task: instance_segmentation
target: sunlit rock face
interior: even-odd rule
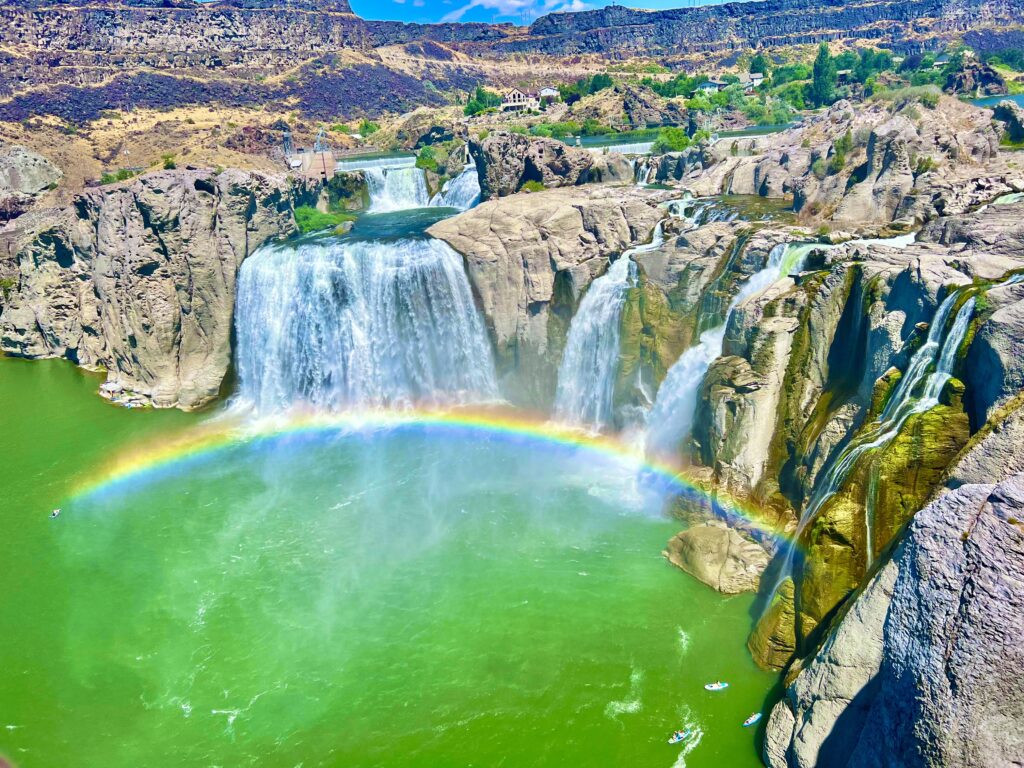
[[[997,485],[966,485],[944,496],[917,515],[893,555],[856,600],[829,639],[787,689],[785,697],[773,710],[766,730],[765,759],[774,768],[801,766],[979,766],[1013,765],[1024,751],[1024,739],[1015,725],[1024,715],[1024,685],[1018,676],[1007,672],[1024,662],[1019,639],[1024,633],[1024,589],[1018,577],[1024,567],[1024,536],[1019,517],[1024,506],[1024,476],[1018,475]]]

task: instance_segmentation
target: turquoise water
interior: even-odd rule
[[[666,564],[659,552],[678,527],[635,493],[635,467],[530,441],[416,428],[240,444],[210,459],[184,462],[81,499],[72,491],[113,458],[193,430],[205,416],[114,409],[94,395],[97,381],[64,363],[0,360],[0,397],[7,404],[0,427],[7,459],[0,470],[6,500],[0,511],[7,546],[0,578],[0,654],[6,668],[0,694],[0,752],[21,768],[184,766],[457,766],[758,765],[755,732],[739,727],[744,717],[761,708],[775,677],[756,670],[745,649],[751,598],[724,598]],[[664,743],[672,730],[689,725],[703,734],[691,752]],[[702,684],[720,678],[733,684],[726,693],[707,693]],[[65,511],[55,522],[46,515],[58,503]]]
[[[1008,96],[997,96],[971,100],[970,103],[978,106],[991,108],[1000,102],[1006,100],[1012,101],[1019,105],[1024,106],[1024,94],[1020,95]]]

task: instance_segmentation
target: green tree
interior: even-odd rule
[[[831,105],[835,100],[835,94],[838,77],[835,63],[829,51],[827,44],[823,42],[819,45],[819,50],[813,66],[810,94],[812,103],[818,107]]]
[[[770,68],[770,63],[766,56],[761,53],[757,53],[752,59],[750,63],[749,70],[750,73],[760,73],[766,76],[769,74]]]

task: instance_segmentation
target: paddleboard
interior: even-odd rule
[[[743,722],[743,727],[749,727],[757,723],[761,719],[762,715],[759,711],[759,713],[754,713]]]
[[[726,689],[730,685],[727,683],[721,682],[719,683],[709,683],[704,686],[706,690],[711,691],[718,691]]]

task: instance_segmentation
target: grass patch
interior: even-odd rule
[[[324,213],[311,206],[300,206],[295,208],[295,220],[299,229],[303,234],[335,228],[344,223],[353,221],[357,218],[355,214],[345,212],[331,213]]]
[[[101,185],[105,185],[124,181],[138,175],[138,172],[130,169],[120,169],[113,173],[105,173],[101,175],[99,182]]]

